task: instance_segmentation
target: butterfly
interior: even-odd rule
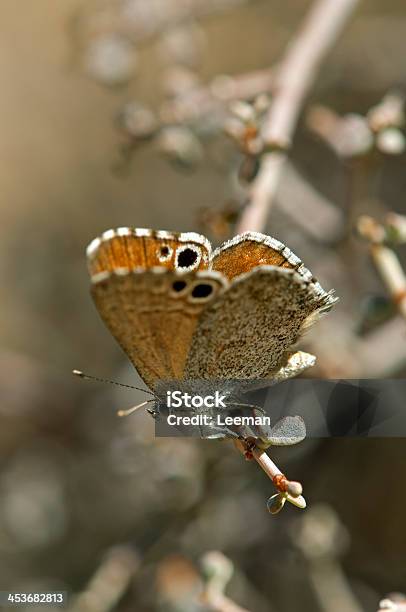
[[[296,376],[315,363],[315,357],[307,353],[292,350],[300,335],[338,301],[332,291],[326,292],[298,257],[282,243],[269,236],[254,232],[238,235],[213,251],[209,240],[198,233],[181,233],[124,227],[105,232],[91,242],[87,249],[87,259],[93,299],[103,321],[129,358],[148,387],[153,390],[161,381],[236,380],[243,381],[249,390]]]

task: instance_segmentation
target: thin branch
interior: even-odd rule
[[[110,549],[83,591],[74,598],[70,608],[70,612],[109,612],[115,608],[117,603],[127,590],[139,567],[140,561],[137,554],[131,547],[123,545]]]
[[[406,276],[402,266],[395,252],[384,243],[388,235],[388,229],[369,216],[361,216],[358,222],[358,230],[361,236],[367,239],[370,243],[370,253],[373,261],[393,301],[397,307],[401,315],[406,319]],[[388,217],[392,225],[393,230],[397,223],[398,229],[399,238],[403,238],[401,231],[404,231],[404,218],[398,215],[393,215]]]
[[[301,494],[302,490],[301,484],[295,481],[290,481],[285,477],[281,471],[271,459],[267,453],[258,447],[254,447],[250,452],[259,465],[272,481],[278,490],[283,493],[287,501],[302,509],[306,508],[306,502],[304,498]],[[238,449],[242,454],[246,455],[247,451],[247,447],[243,442],[238,440],[234,442]]]
[[[234,566],[230,559],[219,551],[210,551],[205,554],[200,561],[206,577],[206,583],[201,598],[205,605],[213,612],[250,612],[245,608],[243,608],[226,596],[225,591],[228,584],[234,573]]]
[[[309,570],[309,577],[321,608],[325,612],[342,612],[344,609],[347,612],[362,612],[362,609],[357,599],[352,591],[339,561],[332,556],[322,561],[318,560],[310,564]]]
[[[309,580],[317,599],[317,609],[324,612],[362,612],[360,604],[354,594],[343,570],[340,558],[348,548],[349,542],[349,534],[332,508],[324,504],[312,506],[309,512],[301,516],[295,529],[291,531],[293,542],[307,561],[307,568]]]
[[[379,612],[383,610],[395,612],[406,612],[406,597],[399,593],[389,595],[379,603]]]
[[[333,45],[358,4],[359,0],[317,0],[297,37],[288,48],[286,55],[279,67],[276,81],[276,92],[270,107],[263,131],[263,137],[266,148],[277,150],[263,155],[260,171],[250,187],[250,203],[244,211],[238,226],[238,234],[247,231],[262,231],[266,224],[268,213],[274,199],[282,170],[297,122],[301,107],[314,81],[320,64]]]
[[[241,607],[225,595],[222,593],[214,592],[209,589],[204,593],[204,602],[212,612],[250,612],[245,608]]]
[[[370,248],[372,258],[389,292],[401,315],[406,319],[406,278],[405,273],[398,258],[392,249],[380,244],[373,244]]]
[[[163,124],[180,123],[190,123],[210,114],[225,114],[226,105],[235,100],[250,100],[262,93],[271,92],[274,80],[274,69],[264,69],[233,76],[226,75],[216,76],[209,84],[199,86],[164,103],[160,111],[160,117]]]

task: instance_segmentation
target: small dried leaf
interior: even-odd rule
[[[286,496],[285,495],[281,493],[277,493],[269,498],[267,502],[267,507],[269,512],[274,515],[280,512],[285,504],[286,500]]]
[[[278,446],[287,446],[296,444],[304,440],[306,436],[306,427],[303,418],[299,416],[288,416],[283,418],[271,428],[261,427],[264,437],[261,436],[261,447],[265,444],[266,447],[271,445]]]

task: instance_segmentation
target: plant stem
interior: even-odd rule
[[[317,0],[311,10],[297,36],[288,47],[286,54],[277,71],[274,97],[269,109],[262,133],[265,146],[270,149],[274,148],[278,150],[264,154],[259,173],[251,185],[250,194],[250,202],[244,211],[238,226],[237,233],[248,231],[264,231],[269,211],[274,199],[283,167],[302,105],[313,83],[320,64],[338,37],[347,21],[358,4],[359,0]]]

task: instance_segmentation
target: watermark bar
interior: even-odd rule
[[[406,437],[406,379],[375,379],[335,380],[295,378],[272,385],[269,380],[243,381],[177,381],[161,382],[156,386],[157,401],[155,407],[155,432],[157,437],[175,437],[180,436],[210,438],[233,437],[245,431],[248,436],[258,437],[258,431],[270,430],[282,419],[289,417],[301,417],[306,431],[306,437],[315,438],[340,437]]]

